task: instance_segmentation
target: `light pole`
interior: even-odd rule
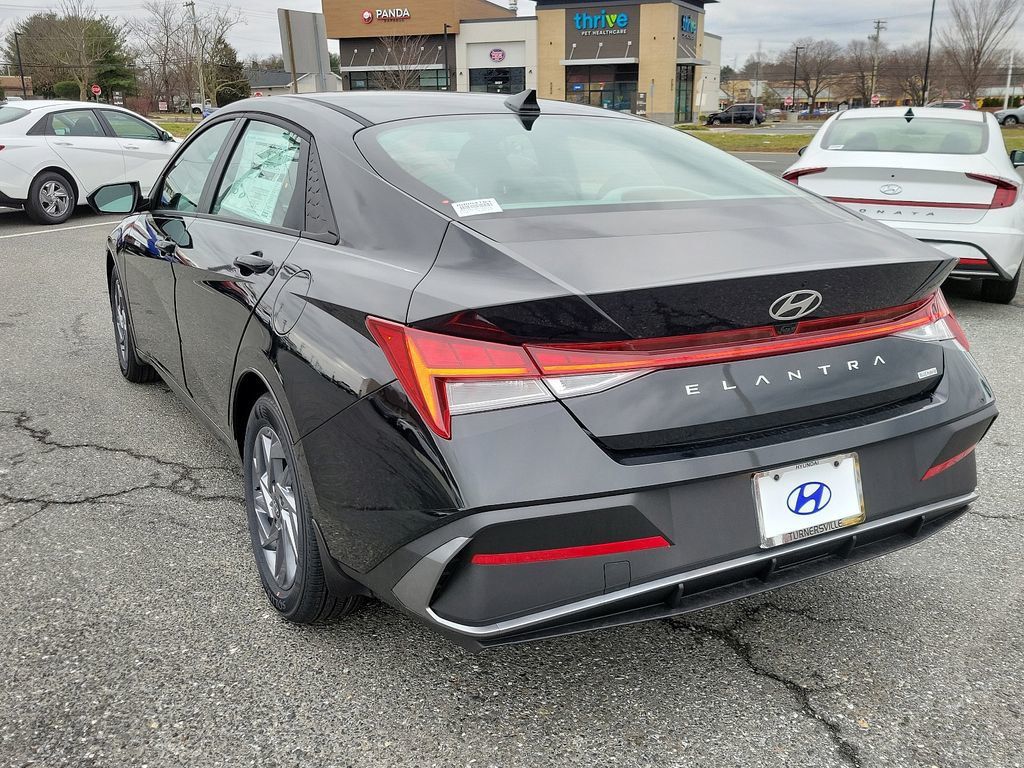
[[[927,105],[928,97],[929,73],[932,44],[936,0],[932,0],[927,49],[924,76],[922,87],[922,99],[921,106]]]
[[[806,46],[794,46],[795,50],[793,78],[792,101],[792,110],[797,112],[796,103],[796,94],[797,76],[799,55],[799,51],[804,49]]]
[[[24,71],[19,42],[19,37],[22,33],[15,31],[13,34],[14,38],[17,58],[23,99],[27,99],[27,92]]]
[[[450,91],[449,51],[448,53],[448,30],[453,26],[445,22],[443,26],[444,40],[444,55],[445,77],[445,90]]]

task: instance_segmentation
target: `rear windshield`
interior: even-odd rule
[[[866,151],[962,155],[980,154],[986,151],[988,133],[986,125],[981,121],[934,118],[914,118],[909,121],[903,116],[894,117],[839,119],[834,122],[822,140],[822,147],[827,150],[838,151]]]
[[[0,124],[10,123],[30,113],[26,109],[10,106],[0,106]]]
[[[743,198],[786,197],[800,194],[794,187],[678,131],[644,121],[596,116],[540,115],[528,131],[514,114],[500,115],[473,115],[398,121],[363,130],[357,136],[358,145],[380,175],[424,202],[455,217],[523,209],[653,204]]]

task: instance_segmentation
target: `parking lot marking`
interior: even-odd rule
[[[51,228],[11,234],[0,235],[0,239],[7,239],[23,237],[49,233],[81,229],[86,228],[102,226],[109,226],[113,229],[112,222],[99,222],[97,223],[87,224],[64,227],[56,228]]]

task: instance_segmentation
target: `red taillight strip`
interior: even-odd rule
[[[963,257],[959,259],[959,266],[968,267],[977,267],[992,268],[986,258],[981,258]]]
[[[1012,206],[1015,201],[1020,186],[1018,182],[1000,177],[981,174],[969,173],[964,174],[971,179],[994,185],[996,188],[991,203],[986,207],[996,209]]]
[[[634,342],[628,350],[605,343],[572,345],[562,347],[526,345],[542,374],[556,376],[653,368],[674,368],[771,356],[863,341],[891,335],[929,324],[951,313],[939,293],[928,299],[886,311],[891,319],[863,322],[865,318],[877,317],[876,313],[800,322],[793,333],[780,335],[773,326],[752,329],[655,340],[660,345],[669,349],[651,349],[652,342]],[[740,340],[735,337],[740,333],[747,335],[748,339]]]
[[[832,201],[841,203],[869,205],[878,205],[888,207],[924,207],[948,209],[974,209],[987,210],[992,206],[987,203],[972,203],[936,202],[883,199],[836,197],[829,197]]]
[[[824,167],[813,167],[811,168],[795,169],[791,171],[788,171],[782,175],[782,178],[787,181],[795,184],[799,178],[803,176],[821,173],[828,169]]]
[[[492,554],[479,553],[472,556],[471,563],[475,565],[509,565],[542,562],[608,555],[666,547],[672,546],[662,535],[629,540],[561,548]]]
[[[949,459],[933,466],[922,476],[922,481],[927,480],[950,468],[968,456],[975,450],[976,446],[975,445]]]

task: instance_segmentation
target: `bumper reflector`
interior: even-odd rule
[[[922,476],[922,481],[927,480],[950,468],[968,456],[974,451],[976,446],[971,447],[947,460],[933,466]]]
[[[662,535],[629,540],[561,548],[490,554],[479,553],[472,556],[471,563],[475,565],[510,565],[571,559],[616,554],[672,546]]]

